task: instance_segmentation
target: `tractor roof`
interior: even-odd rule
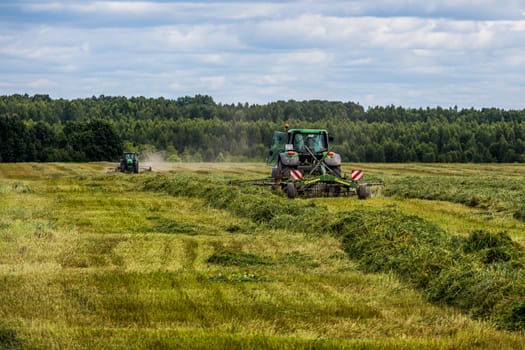
[[[324,133],[328,133],[327,130],[323,129],[289,129],[288,132],[291,133],[311,134]]]

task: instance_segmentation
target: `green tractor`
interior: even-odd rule
[[[361,182],[364,173],[360,170],[352,171],[352,175],[349,179],[341,175],[341,155],[330,150],[329,143],[334,140],[325,129],[289,129],[285,123],[286,131],[275,131],[267,163],[272,166],[273,189],[281,188],[291,199],[299,195],[309,197],[327,196],[331,197],[356,195],[361,199],[368,198],[370,194],[365,183]]]
[[[117,169],[118,171],[126,173],[139,173],[139,163],[138,156],[136,153],[132,152],[124,152],[120,160],[119,165]]]

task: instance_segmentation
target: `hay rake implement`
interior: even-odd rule
[[[341,175],[341,156],[329,149],[329,143],[333,140],[325,129],[289,129],[285,123],[286,131],[274,131],[273,140],[268,160],[268,164],[272,166],[272,178],[257,180],[247,180],[252,184],[264,186],[270,186],[275,190],[280,189],[286,193],[289,198],[304,197],[323,197],[356,196],[360,199],[377,196],[381,194],[383,186],[383,181],[378,179],[369,179],[365,182],[363,170],[352,170],[350,176]]]

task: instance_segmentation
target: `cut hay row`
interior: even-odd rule
[[[495,212],[505,212],[511,214],[515,218],[519,220],[525,221],[525,208],[522,203],[525,201],[525,183],[522,178],[475,176],[453,176],[445,177],[436,175],[434,176],[409,176],[390,182],[386,194],[392,196],[397,196],[405,198],[410,198],[434,200],[440,200],[463,204],[469,206],[489,210]]]
[[[142,178],[136,181],[143,181],[143,189],[149,191],[161,191],[176,196],[203,198],[209,206],[229,211],[238,216],[248,218],[259,225],[314,234],[329,234],[339,236],[348,255],[359,263],[362,270],[369,272],[394,272],[402,280],[419,289],[428,300],[456,307],[474,318],[489,321],[499,328],[509,330],[525,330],[525,259],[524,250],[503,233],[493,234],[481,231],[474,232],[468,237],[450,235],[428,221],[393,210],[362,210],[332,214],[324,207],[316,205],[312,202],[292,201],[277,195],[269,195],[266,189],[230,186],[209,177],[173,176],[166,174]]]

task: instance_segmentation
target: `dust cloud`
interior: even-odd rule
[[[164,159],[164,155],[161,153],[150,153],[141,157],[140,164],[141,171],[145,171],[147,169],[151,168],[151,171],[160,172],[173,170],[174,166],[172,162],[168,162]]]

